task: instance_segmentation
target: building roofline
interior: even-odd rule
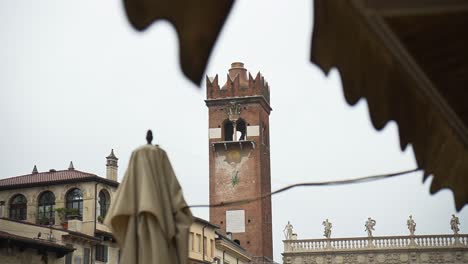
[[[103,237],[111,240],[116,241],[115,236],[110,232],[105,231],[98,229],[96,229],[94,233],[95,233],[95,236],[103,236]]]
[[[6,185],[0,186],[0,191],[5,190],[17,189],[34,187],[49,186],[64,184],[68,183],[89,182],[94,182],[103,183],[115,187],[119,187],[119,182],[98,176],[94,174],[89,173],[77,170],[73,170],[79,173],[87,174],[87,177],[79,178],[65,179],[54,181],[49,181],[30,183],[25,183]],[[43,172],[41,173],[24,175],[7,178],[1,179],[0,181],[8,179],[13,179],[23,177],[31,176],[35,177],[41,174],[52,173],[50,172]],[[64,172],[69,170],[61,170],[55,172]]]
[[[195,222],[199,222],[212,227],[216,229],[219,229],[220,227],[204,219],[194,216],[193,215],[193,220],[194,218]]]
[[[200,260],[193,258],[189,258],[191,257],[187,258],[191,261],[193,262],[191,263],[199,264],[197,263],[206,264],[210,264],[212,263],[207,260]]]
[[[239,259],[241,259],[246,262],[250,262],[253,258],[250,253],[244,250],[241,250],[227,240],[222,238],[217,238],[216,241],[216,248],[222,251],[226,251],[230,253],[231,254],[238,256]]]
[[[55,173],[60,172],[64,172],[69,171],[68,169],[64,169],[62,170],[57,170],[45,171],[36,173],[32,173],[15,176],[1,179],[0,180],[13,179],[28,176],[33,176],[31,175],[37,176],[43,174]],[[78,170],[74,170],[74,171],[79,172],[84,174],[88,174],[90,176],[97,176],[94,174]]]
[[[69,233],[70,236],[78,237],[84,239],[96,242],[100,242],[101,241],[100,239],[93,236],[90,236],[80,232],[68,230],[63,230],[68,233]]]
[[[217,230],[215,232],[218,236],[219,237],[215,239],[217,240],[221,240],[226,242],[230,244],[229,245],[233,246],[242,253],[249,258],[251,257],[250,253],[248,251],[228,237]]]

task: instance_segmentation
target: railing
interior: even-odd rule
[[[366,237],[344,238],[318,239],[290,240],[284,240],[284,253],[305,252],[318,252],[334,250],[347,251],[382,249],[426,248],[438,248],[461,247],[468,247],[468,234],[462,234],[458,235],[429,235],[407,236]]]

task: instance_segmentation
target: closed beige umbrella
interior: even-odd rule
[[[182,191],[165,151],[159,147],[148,144],[137,149],[133,152],[124,178],[117,191],[104,222],[111,230],[122,250],[121,263],[149,263],[186,264],[188,259],[188,233],[192,220],[192,216],[183,197]]]

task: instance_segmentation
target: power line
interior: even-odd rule
[[[320,182],[311,182],[299,183],[286,186],[277,190],[254,198],[223,202],[216,204],[208,205],[204,204],[198,205],[192,205],[186,206],[189,208],[201,208],[208,207],[210,208],[221,207],[246,204],[253,202],[278,194],[282,192],[287,191],[296,187],[326,186],[344,185],[362,183],[375,181],[389,178],[403,175],[416,172],[422,170],[419,168],[415,168],[415,169],[397,172],[384,174],[374,175],[353,179],[340,180]]]

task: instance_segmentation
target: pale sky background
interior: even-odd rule
[[[40,171],[66,169],[71,159],[77,169],[105,176],[105,158],[113,147],[119,159],[119,180],[123,176],[132,150],[145,142],[146,129],[152,128],[157,142],[167,150],[189,204],[208,203],[208,113],[205,103],[205,83],[199,89],[182,75],[179,65],[177,35],[168,22],[158,22],[142,34],[133,30],[127,21],[120,1],[49,1],[0,1],[0,178],[29,174],[36,163]],[[253,75],[261,70],[271,87],[271,105],[273,109],[270,122],[272,190],[297,182],[344,179],[416,168],[412,148],[400,152],[396,123],[390,123],[379,133],[371,126],[366,102],[362,99],[356,107],[349,107],[344,99],[339,74],[335,69],[327,79],[308,59],[312,26],[312,1],[243,0],[236,2],[209,61],[207,73],[210,77],[218,73],[222,83],[232,61],[242,61]],[[333,223],[332,237],[365,236],[364,221],[370,216],[377,220],[375,235],[407,235],[406,219],[411,213],[417,223],[416,234],[451,233],[449,221],[455,210],[452,192],[445,190],[429,195],[430,179],[423,184],[421,172],[397,178],[370,183],[338,187],[301,188],[277,195],[272,199],[274,256],[276,261],[281,262],[283,228],[289,219],[300,238],[321,238],[323,233],[322,221],[327,218]],[[466,207],[459,214],[462,232],[467,233],[468,211]],[[208,209],[196,209],[193,213],[208,220]]]

